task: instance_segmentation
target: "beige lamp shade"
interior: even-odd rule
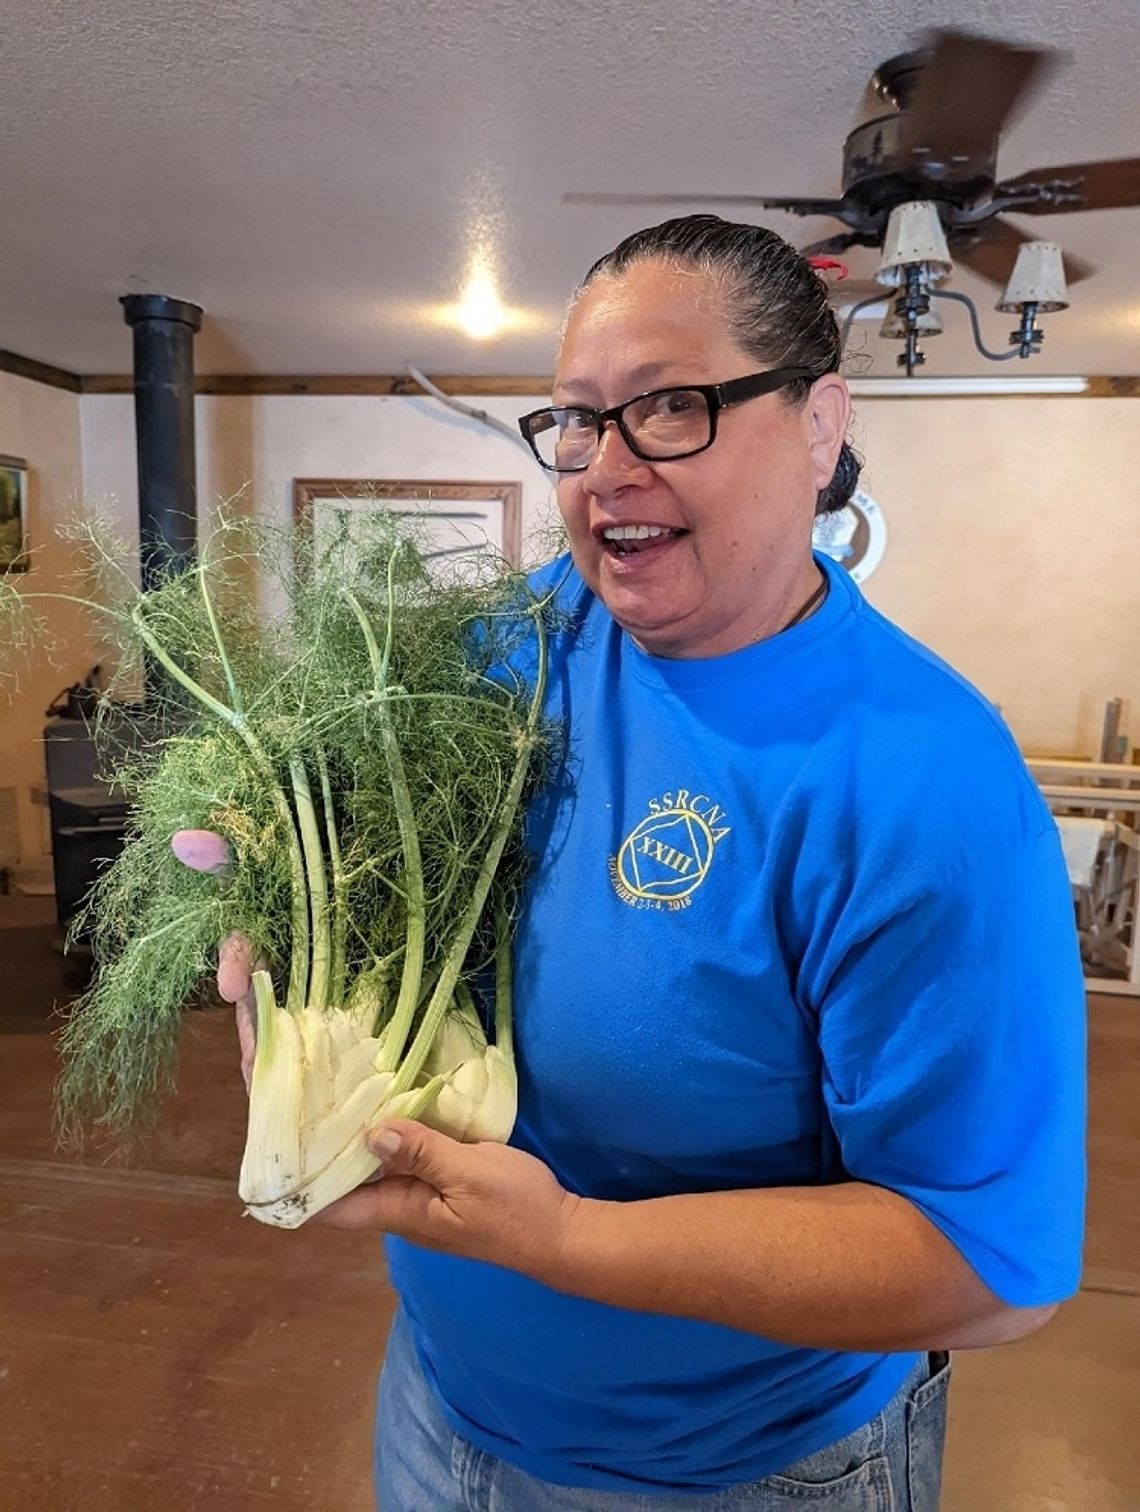
[[[945,236],[935,206],[928,201],[913,201],[896,206],[890,214],[879,267],[875,275],[876,281],[887,286],[897,286],[905,281],[904,267],[911,264],[920,265],[924,282],[936,282],[946,277],[953,269]]]
[[[1067,291],[1061,251],[1057,244],[1041,241],[1028,241],[1021,245],[1013,272],[1002,296],[995,306],[997,310],[1010,313],[1020,313],[1024,306],[1033,303],[1041,313],[1068,309]]]
[[[885,317],[879,331],[880,338],[905,340],[907,333],[905,318],[891,308]],[[937,336],[943,332],[943,325],[937,312],[932,308],[916,317],[916,333],[921,337]]]

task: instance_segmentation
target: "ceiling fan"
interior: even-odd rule
[[[846,229],[802,249],[809,256],[835,255],[853,247],[883,248],[891,234],[893,212],[915,201],[932,206],[953,261],[994,283],[1005,284],[1022,248],[1033,240],[1005,217],[1005,211],[1034,217],[1140,206],[1140,157],[1050,166],[1024,172],[1011,179],[998,178],[997,161],[1000,132],[1061,61],[1056,52],[1019,46],[956,30],[931,31],[923,48],[891,58],[877,69],[870,84],[891,110],[859,125],[844,140],[840,196],[810,197],[717,194],[567,193],[564,202],[582,204],[692,205],[745,204],[806,216],[834,216]],[[1063,255],[1064,276],[1072,283],[1095,271],[1076,257]],[[836,292],[846,300],[866,287],[841,284]],[[922,293],[915,279],[884,278],[879,278]]]

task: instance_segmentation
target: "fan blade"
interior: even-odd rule
[[[1002,217],[994,217],[966,238],[952,238],[951,257],[954,263],[997,285],[1004,287],[1013,269],[1019,248],[1031,238]]]
[[[833,215],[841,218],[846,207],[841,200],[796,198],[779,198],[749,194],[722,194],[697,191],[691,193],[635,193],[569,192],[562,195],[562,203],[581,205],[619,205],[676,206],[698,204],[751,205],[782,210],[801,215]]]
[[[951,255],[955,264],[966,267],[984,279],[1004,287],[1012,272],[1020,247],[1032,238],[1003,217],[993,217],[967,239],[951,238]],[[1066,280],[1070,285],[1078,283],[1095,273],[1095,266],[1066,252],[1062,257]]]
[[[995,40],[949,30],[935,32],[930,62],[923,68],[911,106],[903,113],[898,150],[900,156],[913,154],[926,164],[951,164],[955,158],[968,158],[990,149],[1033,85],[1041,84],[1049,68],[1059,61],[1055,52],[1013,47]]]
[[[1140,206],[1140,158],[1127,158],[1034,169],[1000,185],[994,190],[994,197],[1018,196],[1035,191],[1039,197],[1012,207],[1017,214],[1046,215]]]

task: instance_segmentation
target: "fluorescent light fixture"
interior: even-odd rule
[[[836,308],[837,319],[841,321],[850,316],[859,321],[882,321],[888,313],[891,307],[890,301],[886,297],[872,304],[868,304],[856,314],[855,312],[860,301],[850,300]]]
[[[1088,392],[1089,381],[1086,377],[1054,376],[1039,376],[1019,379],[995,377],[889,378],[850,379],[847,385],[854,397],[934,397],[1002,395],[1076,395]]]

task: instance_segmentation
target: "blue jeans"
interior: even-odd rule
[[[709,1493],[624,1493],[558,1486],[535,1478],[463,1440],[446,1422],[418,1363],[403,1309],[396,1312],[381,1376],[376,1445],[376,1489],[379,1512],[794,1512],[937,1512],[950,1366],[946,1355],[925,1356],[882,1412],[851,1434],[765,1479]]]

